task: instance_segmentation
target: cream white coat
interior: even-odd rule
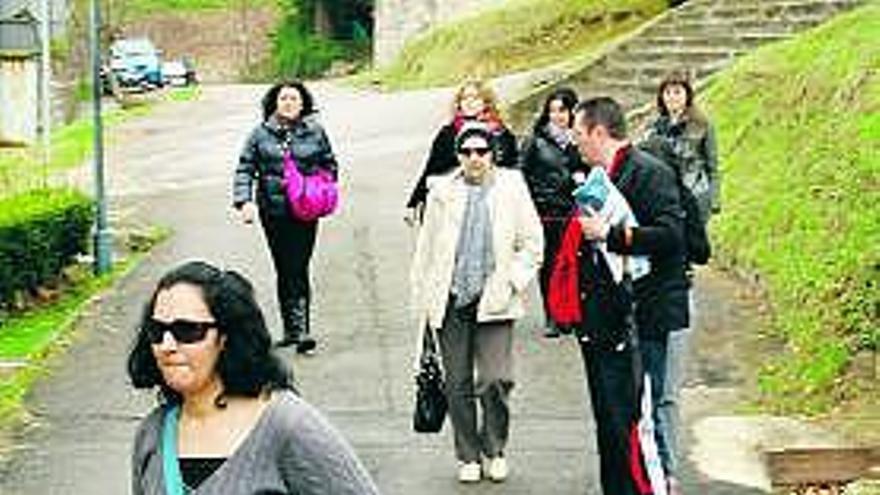
[[[524,179],[519,170],[495,168],[488,179],[493,182],[487,196],[491,221],[494,270],[488,278],[478,305],[477,322],[517,319],[524,314],[524,294],[542,262],[543,252],[543,231]],[[441,328],[451,288],[457,246],[467,202],[467,192],[461,167],[447,175],[430,178],[428,182],[429,192],[425,208],[424,221],[420,228],[410,274],[413,307],[418,321],[428,323],[433,329]]]

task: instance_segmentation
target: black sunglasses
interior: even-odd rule
[[[216,327],[216,322],[210,321],[194,321],[179,319],[169,322],[162,322],[150,317],[144,328],[148,339],[153,344],[159,344],[163,341],[165,332],[170,332],[176,342],[183,344],[190,344],[198,342],[204,339],[209,329]]]
[[[464,156],[469,156],[474,153],[480,157],[487,155],[491,151],[489,147],[463,147],[459,149],[458,153]]]

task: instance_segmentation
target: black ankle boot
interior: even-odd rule
[[[317,344],[314,338],[310,337],[310,300],[306,297],[302,297],[297,300],[295,313],[299,323],[297,327],[300,331],[296,344],[296,352],[299,354],[308,354],[313,352],[316,348]]]
[[[291,298],[281,302],[281,309],[284,331],[283,338],[274,344],[278,347],[287,347],[299,344],[303,333],[304,318],[298,298]]]

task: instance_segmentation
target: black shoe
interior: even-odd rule
[[[315,340],[310,337],[306,336],[299,340],[296,344],[296,352],[299,354],[312,354],[315,350],[317,345]]]
[[[286,336],[279,341],[275,343],[275,346],[280,348],[287,347],[294,345],[300,345],[300,339],[296,337],[292,336]]]

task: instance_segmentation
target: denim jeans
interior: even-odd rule
[[[667,342],[666,367],[663,393],[657,405],[657,416],[660,420],[658,429],[664,436],[667,453],[663,461],[667,475],[677,476],[680,453],[679,430],[680,424],[679,401],[679,394],[684,376],[685,364],[688,354],[692,329],[685,328],[670,333]]]
[[[644,373],[651,382],[651,394],[652,416],[655,427],[655,438],[660,458],[665,472],[669,474],[669,464],[671,456],[671,445],[666,441],[668,437],[665,432],[667,428],[658,406],[662,400],[663,392],[665,388],[668,339],[647,339],[638,341]]]

